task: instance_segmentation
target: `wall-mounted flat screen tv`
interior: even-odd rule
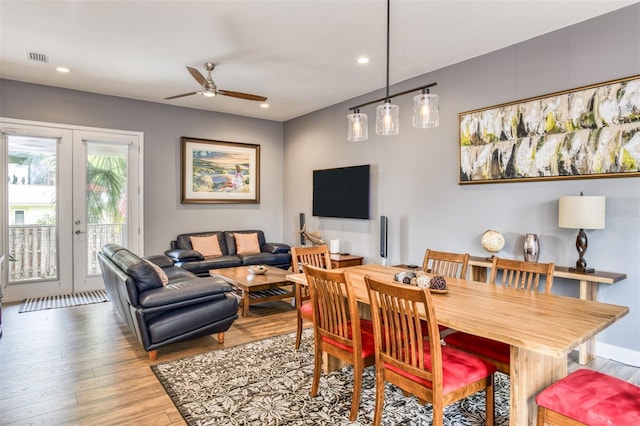
[[[344,218],[369,219],[370,179],[370,165],[346,167],[318,170],[313,170],[313,216]]]

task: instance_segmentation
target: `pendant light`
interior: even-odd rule
[[[355,112],[347,115],[348,125],[348,135],[347,139],[350,141],[366,141],[368,138],[368,118],[366,114],[360,113],[358,109],[356,109]]]
[[[397,105],[391,104],[389,96],[389,67],[390,37],[390,0],[387,0],[387,11],[386,54],[386,99],[384,104],[377,107],[376,110],[376,134],[381,135],[397,135],[399,132],[399,108]]]
[[[390,16],[390,0],[387,1],[386,80],[386,90],[385,97],[349,108],[353,113],[347,114],[348,132],[347,140],[352,141],[363,141],[368,139],[368,133],[366,127],[368,123],[367,115],[360,112],[360,108],[374,103],[385,102],[376,108],[376,135],[399,135],[399,107],[391,102],[392,98],[419,90],[423,93],[414,97],[414,106],[413,127],[418,128],[433,128],[439,126],[439,96],[429,93],[429,88],[437,85],[437,83],[432,83],[395,94],[389,96]]]

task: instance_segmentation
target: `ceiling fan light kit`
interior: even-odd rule
[[[413,128],[433,128],[439,126],[439,95],[429,94],[429,88],[436,86],[436,82],[397,93],[389,96],[389,76],[390,0],[387,0],[387,25],[386,80],[386,97],[348,108],[354,112],[347,115],[347,141],[364,141],[368,139],[368,134],[367,130],[368,118],[366,114],[360,112],[360,108],[382,101],[385,103],[376,107],[376,135],[399,135],[399,106],[390,103],[392,98],[420,90],[422,94],[414,96],[413,123]]]
[[[207,77],[205,78],[197,69],[187,66],[186,68],[193,78],[202,86],[202,90],[173,96],[165,98],[165,100],[169,100],[198,94],[208,97],[215,97],[217,94],[231,97],[248,100],[264,102],[268,99],[262,96],[226,90],[218,90],[210,75],[215,68],[215,64],[209,62],[204,64],[207,72]]]

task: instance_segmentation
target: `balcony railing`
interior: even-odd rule
[[[38,280],[55,279],[58,275],[57,233],[55,225],[25,225],[21,226],[9,226],[8,253],[16,260],[8,262],[9,283]],[[123,234],[126,224],[100,224],[98,225],[89,225],[87,232],[88,256],[87,275],[94,275],[100,273],[99,265],[96,256],[103,245],[109,243],[123,244]]]

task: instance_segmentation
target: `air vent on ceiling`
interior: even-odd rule
[[[35,52],[29,52],[28,55],[29,60],[44,63],[48,63],[48,58],[46,54],[39,53]]]

